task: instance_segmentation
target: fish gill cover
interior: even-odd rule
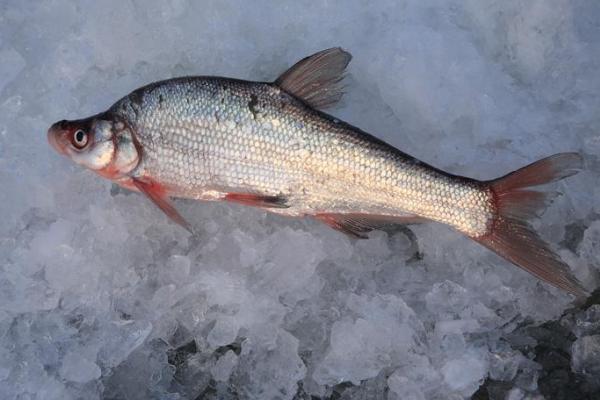
[[[563,194],[535,226],[588,287],[597,287],[600,264],[600,75],[600,5],[594,1],[473,1],[291,2],[275,6],[272,2],[113,1],[82,3],[55,0],[33,4],[7,0],[0,9],[0,398],[87,399],[298,399],[319,398],[456,399],[597,398],[600,370],[600,311],[594,301],[572,310],[569,296],[534,279],[463,236],[435,224],[370,234],[371,239],[357,242],[311,220],[294,221],[229,204],[176,202],[198,232],[195,237],[168,221],[139,195],[122,190],[56,156],[47,144],[45,132],[52,121],[96,113],[136,87],[171,76],[211,74],[256,80],[270,80],[300,58],[327,47],[341,46],[354,54],[344,101],[330,112],[419,158],[451,172],[481,179],[493,178],[542,157],[562,151],[578,151],[584,156],[586,172],[556,185]]]

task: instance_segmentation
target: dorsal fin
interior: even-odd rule
[[[343,87],[339,84],[344,76],[344,72],[352,57],[351,54],[338,47],[324,50],[314,54],[299,61],[280,76],[275,82],[280,88],[304,101],[314,108],[323,109],[333,105],[339,101],[343,94]]]

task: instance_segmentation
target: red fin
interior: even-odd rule
[[[368,238],[366,234],[373,230],[378,230],[388,226],[399,224],[411,224],[424,222],[424,218],[413,215],[392,216],[360,214],[318,214],[314,217],[335,229],[354,237],[364,239]]]
[[[534,216],[545,208],[551,196],[544,193],[521,189],[531,186],[547,183],[573,175],[581,168],[581,157],[574,153],[563,153],[546,158],[493,181],[489,182],[494,198],[497,214],[488,233],[473,239],[516,265],[544,281],[579,297],[587,297],[587,292],[572,273],[568,265],[559,258],[537,234],[526,220]]]
[[[349,53],[338,47],[324,50],[314,54],[299,61],[280,76],[274,83],[287,92],[303,100],[311,106],[315,108],[323,109],[333,105],[339,101],[343,94],[342,87],[338,84],[343,78],[344,71],[352,57]]]
[[[577,153],[560,153],[545,158],[490,182],[494,186],[494,190],[499,193],[521,188],[536,186],[559,180],[573,175],[579,172],[582,168],[582,157]]]
[[[278,196],[268,196],[255,194],[243,193],[227,193],[224,198],[229,201],[251,206],[267,208],[285,208],[289,207],[286,203],[285,198]]]
[[[170,218],[175,222],[183,227],[191,233],[193,232],[189,224],[172,205],[168,196],[164,188],[157,182],[150,180],[143,180],[135,178],[132,178],[132,183],[139,191],[143,193]]]

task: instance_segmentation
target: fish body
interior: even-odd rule
[[[172,197],[205,200],[226,200],[250,205],[287,216],[312,216],[337,229],[358,237],[385,224],[429,220],[449,225],[542,279],[577,295],[586,293],[565,265],[538,237],[525,220],[544,206],[547,196],[526,188],[570,176],[578,170],[581,160],[575,153],[564,153],[547,158],[497,180],[485,182],[450,174],[428,165],[359,129],[320,111],[341,98],[340,80],[351,55],[340,49],[329,49],[301,60],[274,82],[253,82],[217,77],[182,77],[154,83],[136,90],[118,101],[106,112],[82,120],[57,122],[48,132],[49,142],[62,154],[127,188],[141,191],[179,224],[188,225],[168,199]]]
[[[401,217],[411,214],[452,225],[465,233],[475,235],[484,233],[492,215],[489,190],[473,180],[455,177],[435,169],[350,125],[314,109],[272,84],[240,81],[210,77],[176,78],[154,84],[136,91],[115,104],[109,111],[123,117],[131,124],[142,147],[144,155],[133,175],[151,177],[167,187],[171,196],[207,200],[222,200],[232,193],[280,199],[279,207],[266,207],[283,215],[296,216],[331,214],[353,214]]]

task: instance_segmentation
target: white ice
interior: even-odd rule
[[[55,120],[80,118],[102,111],[136,87],[156,80],[183,75],[221,75],[254,80],[270,80],[300,58],[327,47],[341,46],[353,54],[344,101],[331,113],[440,168],[476,178],[491,179],[556,151],[579,151],[585,158],[586,171],[551,187],[563,193],[535,225],[591,290],[598,285],[600,270],[600,4],[596,1],[543,0],[305,1],[62,1],[28,2],[4,0],[0,10],[0,399],[188,399],[203,398],[282,399],[329,398],[335,392],[343,398],[467,399],[487,380],[505,383],[507,399],[539,399],[541,368],[532,354],[514,343],[531,341],[519,327],[557,319],[570,305],[571,297],[540,282],[449,228],[437,225],[412,226],[392,233],[374,232],[368,241],[354,241],[311,220],[289,220],[240,206],[176,201],[177,206],[200,234],[193,238],[138,194],[129,193],[58,156],[46,142],[46,130]],[[600,331],[592,308],[569,322],[574,333],[572,369],[588,378],[599,373]]]

